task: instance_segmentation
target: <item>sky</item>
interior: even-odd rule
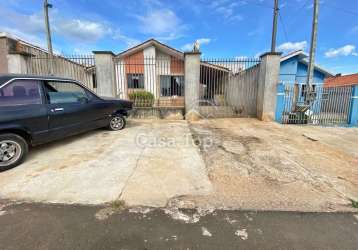
[[[273,5],[274,0],[74,0],[49,0],[53,7],[50,11],[50,20],[54,51],[63,54],[87,54],[94,50],[110,50],[117,53],[151,38],[154,38],[175,48],[183,51],[190,50],[194,41],[198,40],[201,45],[202,57],[209,58],[256,57],[270,49],[271,43]],[[316,62],[321,66],[333,73],[358,73],[358,0],[321,0],[319,18],[317,51]],[[46,48],[46,40],[43,16],[43,0],[0,0],[0,32],[7,32],[27,41]],[[300,49],[309,51],[311,28],[312,30],[313,0],[279,0],[280,14],[278,25],[277,50],[287,53]]]

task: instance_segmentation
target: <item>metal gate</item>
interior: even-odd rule
[[[285,84],[284,101],[284,110],[282,116],[282,123],[287,124],[301,124],[324,125],[343,125],[348,123],[351,106],[352,88],[351,86],[337,87],[324,87],[324,85],[313,85],[309,91],[306,84]]]
[[[236,58],[234,59],[205,59],[201,61],[200,72],[200,82],[199,91],[200,95],[199,106],[199,112],[204,116],[221,117],[256,116],[256,100],[258,85],[259,69],[260,59],[256,58]]]

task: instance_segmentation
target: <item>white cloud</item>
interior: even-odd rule
[[[140,42],[140,41],[136,39],[129,37],[121,33],[122,32],[118,29],[117,29],[113,37],[113,39],[118,40],[120,40],[126,43],[128,49],[129,48],[135,46],[141,43]]]
[[[335,49],[333,48],[329,49],[325,54],[325,55],[327,58],[331,58],[341,56],[358,56],[358,52],[356,52],[356,47],[353,45],[345,45],[345,46]]]
[[[244,19],[241,15],[236,13],[236,9],[239,7],[247,4],[247,2],[243,0],[235,2],[233,2],[229,0],[214,0],[216,1],[212,1],[209,7],[214,10],[217,14],[221,16],[227,21],[240,21]]]
[[[181,48],[182,51],[189,51],[193,50],[194,44],[195,43],[188,43],[184,45]],[[196,40],[197,41],[198,41],[201,46],[204,45],[210,44],[211,40],[210,38],[201,38]]]
[[[307,42],[306,41],[303,41],[299,42],[287,42],[282,44],[277,47],[277,50],[285,52],[290,52],[300,50],[305,50],[307,46]]]
[[[54,35],[59,34],[63,38],[81,42],[94,42],[111,33],[111,29],[108,24],[102,22],[75,18],[66,18],[59,14],[59,13],[56,9],[51,11],[50,20],[50,24],[51,30]],[[19,36],[23,39],[28,40],[30,42],[34,41],[33,37],[45,37],[45,28],[42,13],[22,14],[6,8],[0,8],[0,16],[3,18],[0,21],[0,25],[1,29]],[[42,38],[40,42],[42,44],[44,39]]]
[[[163,9],[159,10],[149,11],[143,16],[136,16],[140,22],[140,29],[144,34],[148,34],[156,36],[160,40],[173,40],[178,38],[182,36],[182,33],[185,27],[182,23],[181,19],[172,11],[168,9]]]
[[[106,35],[111,33],[113,31],[108,26],[102,23],[92,21],[76,19],[70,19],[66,20],[54,20],[54,28],[53,30],[61,35],[70,39],[79,41],[88,42],[94,42],[102,38]]]

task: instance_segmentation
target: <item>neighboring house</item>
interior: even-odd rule
[[[49,58],[49,54],[46,50],[18,38],[8,33],[0,32],[0,73],[7,74],[7,73],[24,74],[45,75],[49,75],[51,74]],[[90,58],[83,58],[86,60],[81,60],[81,58],[66,58],[62,56],[56,55],[54,56],[52,73],[59,76],[72,78],[81,82],[91,89],[96,89],[96,81],[94,63],[94,57],[92,61]]]
[[[327,87],[332,87],[345,86],[349,86],[358,85],[358,73],[354,74],[346,75],[337,75],[333,77],[327,78],[324,83],[324,86]]]
[[[308,55],[302,51],[296,51],[284,56],[281,58],[280,73],[280,81],[286,83],[295,84],[293,83],[303,84],[307,81],[308,67]],[[318,85],[324,83],[325,79],[333,76],[334,75],[321,67],[317,65],[315,65],[314,71],[313,84]]]

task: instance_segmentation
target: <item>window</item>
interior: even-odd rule
[[[144,90],[144,75],[142,74],[127,74],[127,78],[128,88],[135,88],[133,89],[143,88]]]
[[[307,85],[305,84],[303,84],[301,88],[301,97],[305,97],[307,95],[308,91]],[[311,89],[312,93],[311,91],[312,96],[316,97],[316,85],[313,84]]]
[[[77,103],[83,103],[87,102],[88,98],[87,94],[85,90],[85,89],[74,83],[66,82],[46,82],[45,87],[48,99],[50,104],[56,104]]]
[[[161,77],[160,75],[161,96],[183,96],[184,94],[184,77],[182,76],[166,76],[162,75]]]
[[[40,81],[34,80],[16,80],[12,82],[0,89],[0,106],[12,106],[38,104],[42,104]]]

